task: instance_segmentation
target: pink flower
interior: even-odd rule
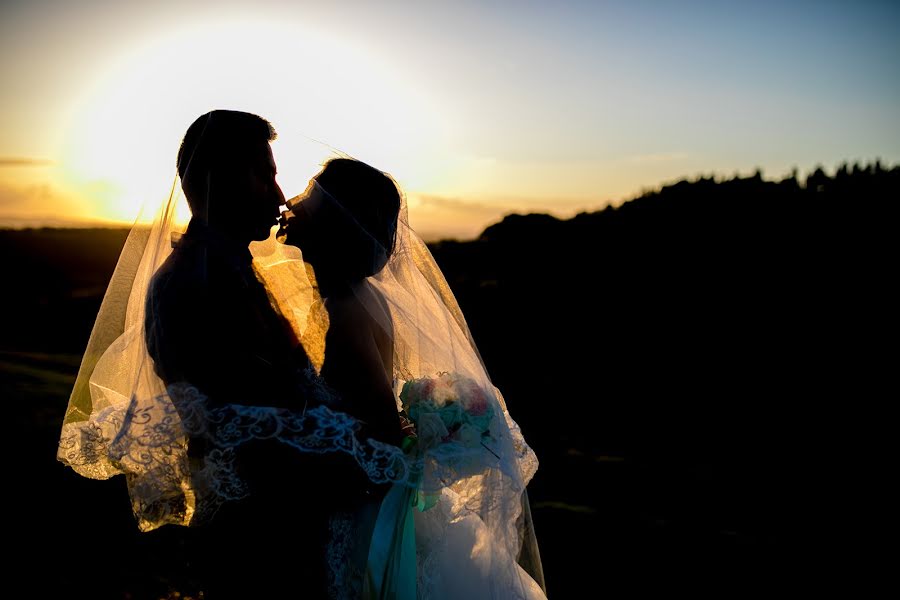
[[[429,395],[437,407],[442,407],[451,402],[456,401],[456,393],[452,386],[452,382],[449,382],[442,378],[441,380],[436,383],[432,380],[429,382],[432,383],[431,392]]]
[[[421,380],[421,384],[419,387],[417,396],[419,401],[424,400],[429,398],[433,395],[435,387],[435,381],[432,379]]]
[[[465,408],[468,413],[474,416],[480,416],[484,415],[488,408],[488,399],[483,389],[475,382],[469,379],[465,379],[463,385],[464,389],[462,390],[461,397],[465,398]]]
[[[486,413],[488,406],[488,402],[486,396],[481,388],[477,388],[477,391],[471,396],[468,410],[472,415],[481,416]]]

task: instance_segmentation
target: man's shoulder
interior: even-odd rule
[[[151,278],[149,293],[150,297],[157,301],[178,301],[204,294],[207,288],[204,273],[204,266],[198,254],[179,251],[174,251]]]

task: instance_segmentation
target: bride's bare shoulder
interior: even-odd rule
[[[390,319],[390,312],[387,303],[379,292],[369,285],[357,286],[340,294],[328,297],[325,304],[330,320],[330,327],[338,327],[359,330],[360,327],[374,331],[389,329]]]

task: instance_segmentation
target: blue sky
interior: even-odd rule
[[[472,235],[507,212],[544,211],[563,216],[620,202],[666,182],[697,175],[746,173],[760,167],[768,177],[856,160],[900,161],[900,2],[378,2],[129,2],[4,2],[0,16],[0,73],[5,91],[0,100],[0,158],[51,161],[30,168],[8,160],[0,162],[0,219],[46,218],[48,201],[57,215],[128,219],[141,173],[114,164],[116,155],[128,154],[147,166],[165,154],[193,115],[223,104],[262,113],[286,130],[312,134],[394,173],[407,186],[413,223],[431,235]],[[230,52],[235,31],[247,31],[238,50],[248,59],[244,70],[217,71],[216,56]],[[148,126],[169,136],[138,151],[127,140],[145,135]],[[192,70],[211,74],[201,89],[183,77]],[[245,71],[258,64],[265,77]]]

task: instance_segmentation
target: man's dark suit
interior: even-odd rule
[[[301,410],[309,399],[297,384],[297,372],[308,367],[308,359],[269,302],[265,290],[253,274],[250,251],[217,236],[195,219],[164,264],[154,276],[147,301],[146,340],[158,374],[165,383],[188,382],[208,397],[211,407],[229,404],[273,406]],[[238,475],[248,485],[249,497],[223,505],[210,523],[190,529],[193,549],[190,553],[209,599],[238,598],[325,597],[324,544],[326,540],[329,480],[339,474],[329,464],[329,456],[305,455],[275,440],[249,442],[237,450]],[[203,455],[204,448],[194,441],[188,448],[193,462]]]

